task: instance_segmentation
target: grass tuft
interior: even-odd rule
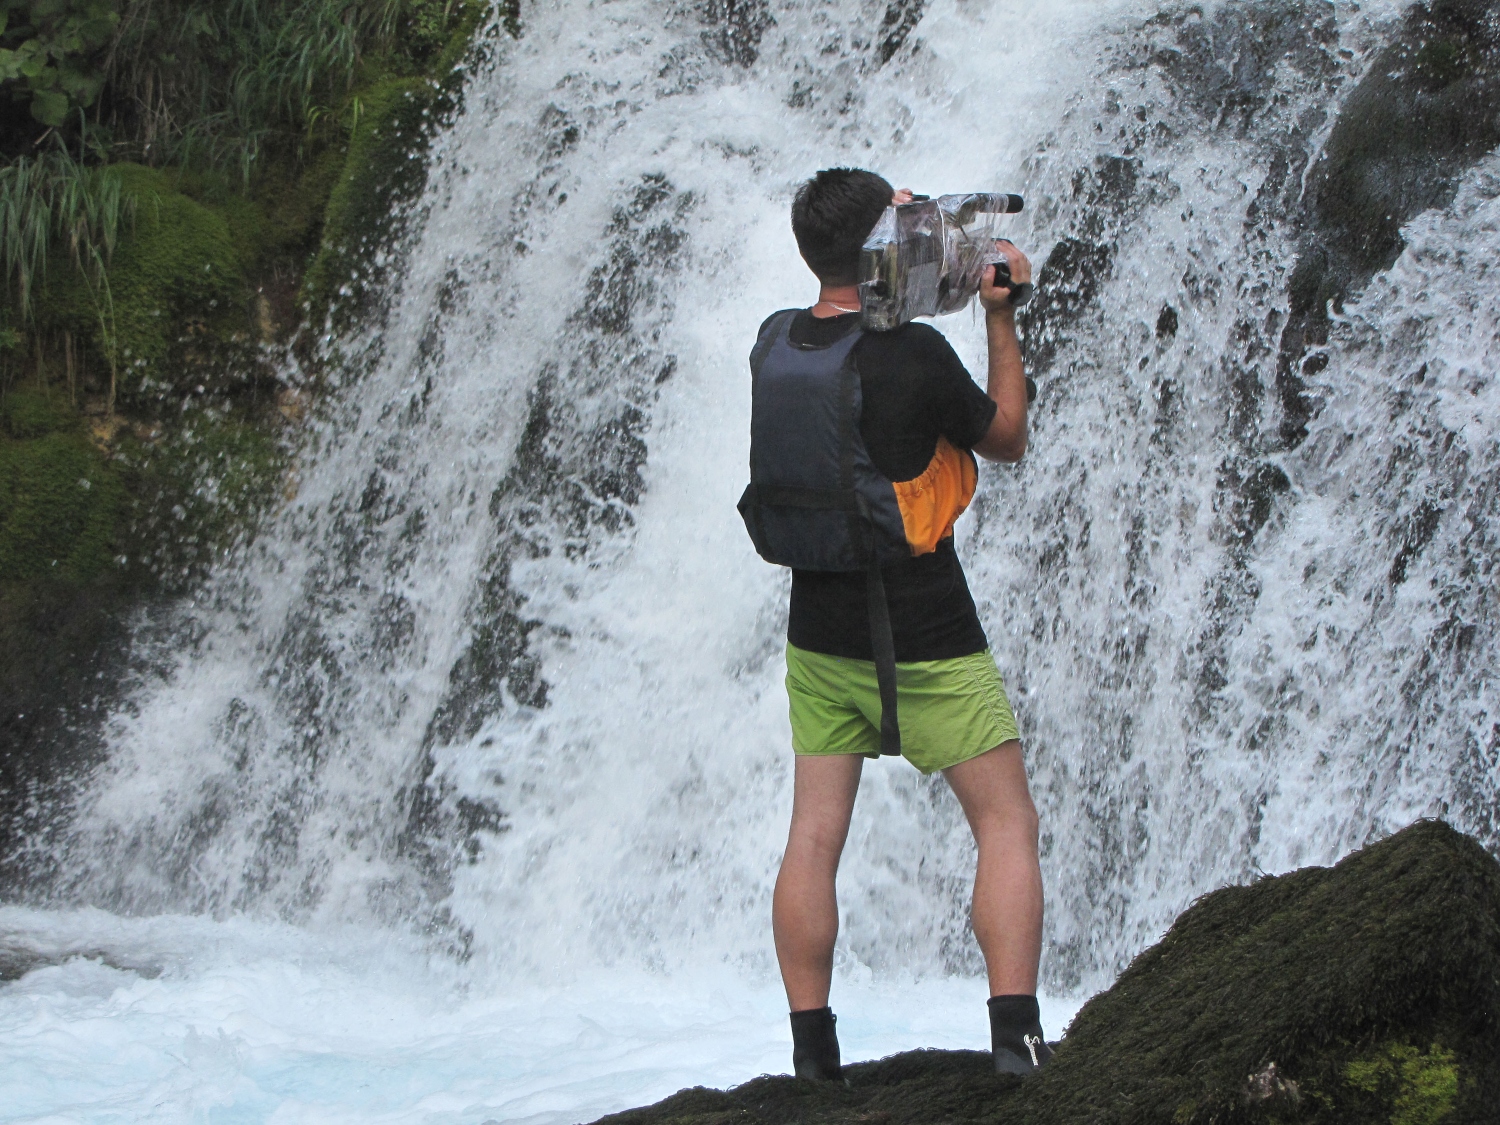
[[[134,200],[125,197],[117,170],[106,167],[87,167],[77,162],[60,146],[38,157],[19,157],[0,168],[0,263],[9,293],[24,322],[31,320],[36,290],[46,275],[50,253],[62,248],[71,258],[73,265],[98,285],[123,225],[134,214]]]

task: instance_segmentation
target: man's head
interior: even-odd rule
[[[857,169],[837,168],[820,171],[798,189],[792,207],[792,227],[801,255],[809,267],[824,285],[837,286],[855,284],[858,280],[859,257],[863,243],[884,211],[892,203],[893,189],[885,179],[871,172]]]

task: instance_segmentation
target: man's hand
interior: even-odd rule
[[[1013,311],[1008,287],[994,285],[995,267],[987,267],[980,282],[979,299],[988,313]],[[1032,272],[1029,258],[1008,240],[996,239],[996,246],[1009,264],[1011,280],[1017,285],[1031,281]]]
[[[913,192],[909,187],[896,190],[892,200],[892,205],[900,205],[910,203],[913,198]]]

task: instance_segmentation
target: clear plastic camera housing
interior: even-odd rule
[[[920,316],[933,316],[959,311],[977,294],[985,267],[1005,259],[994,245],[994,217],[1020,211],[1024,204],[1020,196],[1002,193],[953,194],[888,207],[864,243],[861,254],[860,289],[863,327],[874,331],[887,331]]]

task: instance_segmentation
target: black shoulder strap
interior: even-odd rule
[[[767,321],[749,356],[752,381],[752,399],[754,395],[759,370],[767,353],[799,310],[795,309],[779,310]],[[761,496],[761,490],[754,478],[753,460],[751,470],[751,481],[743,493],[738,506],[741,512],[748,513],[747,518],[755,523],[758,529],[760,520],[760,504],[765,498]],[[757,543],[764,541],[764,531],[760,531],[753,537]]]
[[[750,353],[750,365],[753,379],[771,346],[788,327],[791,320],[800,310],[794,308],[779,311],[767,322],[763,331]]]

